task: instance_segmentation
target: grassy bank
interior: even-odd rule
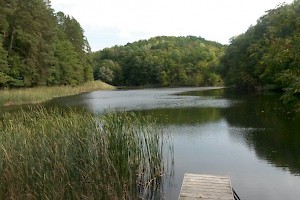
[[[94,81],[83,84],[83,85],[74,87],[70,86],[65,86],[45,87],[41,87],[21,89],[0,90],[0,106],[30,104],[39,103],[58,97],[73,95],[81,93],[93,91],[97,90],[101,90],[114,89],[114,87],[103,82],[99,81]]]
[[[39,107],[28,112],[22,112],[11,114],[6,114],[0,122],[0,196],[4,199],[136,199],[141,198],[148,199],[161,194],[163,177],[167,170],[166,164],[163,160],[165,156],[171,155],[171,145],[168,141],[169,137],[157,129],[148,120],[129,113],[116,113],[99,116],[71,111],[62,111],[55,109],[48,111]]]

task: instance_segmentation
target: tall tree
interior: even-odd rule
[[[74,57],[71,66],[73,73],[73,77],[74,81],[72,83],[78,84],[87,81],[93,80],[93,78],[91,62],[88,55],[91,50],[88,42],[85,36],[84,37],[84,32],[79,23],[73,17],[67,16],[62,12],[58,12],[56,15],[57,17],[58,29],[59,27],[58,34],[57,43],[67,40],[72,47],[71,49],[68,44],[68,49],[73,57]]]
[[[0,87],[7,86],[8,83],[10,79],[10,76],[7,75],[9,71],[8,63],[7,60],[7,56],[8,56],[7,52],[3,47],[2,43],[3,43],[2,39],[2,35],[0,33]]]
[[[50,50],[51,52],[50,45],[53,39],[55,23],[52,11],[47,6],[44,1],[38,0],[30,0],[26,1],[14,0],[5,4],[5,7],[8,11],[6,17],[8,24],[8,31],[4,39],[8,54],[9,59],[8,59],[10,67],[15,70],[10,70],[9,75],[20,83],[20,86],[31,86],[39,84],[41,80],[45,78],[46,76],[44,67],[48,65],[47,56]],[[20,66],[11,66],[16,64],[20,62]]]
[[[296,0],[291,4],[283,4],[276,8],[270,10],[258,20],[256,25],[249,28],[247,32],[233,39],[227,50],[222,63],[224,67],[224,74],[226,77],[226,82],[233,85],[252,88],[268,86],[284,91],[283,99],[287,102],[292,101],[296,99],[300,100],[300,90],[299,69],[300,61],[299,57],[300,41],[300,0]]]
[[[25,1],[19,0],[0,0],[0,87],[30,87],[40,85],[79,84],[93,79],[92,74],[91,62],[87,54],[90,53],[90,48],[80,25],[75,19],[65,15],[61,12],[54,14],[49,0],[29,0]]]

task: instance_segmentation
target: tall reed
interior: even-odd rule
[[[43,102],[54,98],[59,97],[73,95],[85,92],[89,92],[97,90],[101,90],[114,89],[114,87],[103,82],[99,81],[92,81],[86,83],[82,85],[71,87],[73,86],[62,86],[40,87],[31,88],[15,89],[4,89],[0,90],[0,106],[15,105],[30,104]]]
[[[113,113],[100,116],[69,110],[65,111],[57,109],[47,110],[43,108],[33,108],[30,112],[24,111],[12,114],[5,114],[0,123],[0,196],[5,199],[135,199],[139,198],[154,199],[162,195],[162,183],[168,171],[164,160],[172,160],[171,151],[172,146],[169,142],[169,137],[150,123],[147,119],[139,117],[132,113]]]

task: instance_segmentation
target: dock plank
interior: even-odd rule
[[[179,200],[197,200],[201,199],[206,200],[234,200],[233,192],[232,189],[230,179],[229,177],[217,176],[198,174],[190,174],[188,173],[184,175],[184,177],[179,198]]]

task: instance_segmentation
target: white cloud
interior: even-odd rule
[[[80,22],[83,27],[91,45],[93,50],[98,50],[102,48],[134,41],[160,35],[167,35],[182,36],[191,35],[200,36],[210,40],[214,40],[223,43],[227,43],[230,38],[243,32],[252,24],[255,24],[257,19],[265,13],[265,11],[276,7],[282,1],[278,0],[190,0],[95,0],[52,0],[53,8],[57,11],[61,11],[74,17]],[[293,2],[293,0],[286,0],[287,4]]]

